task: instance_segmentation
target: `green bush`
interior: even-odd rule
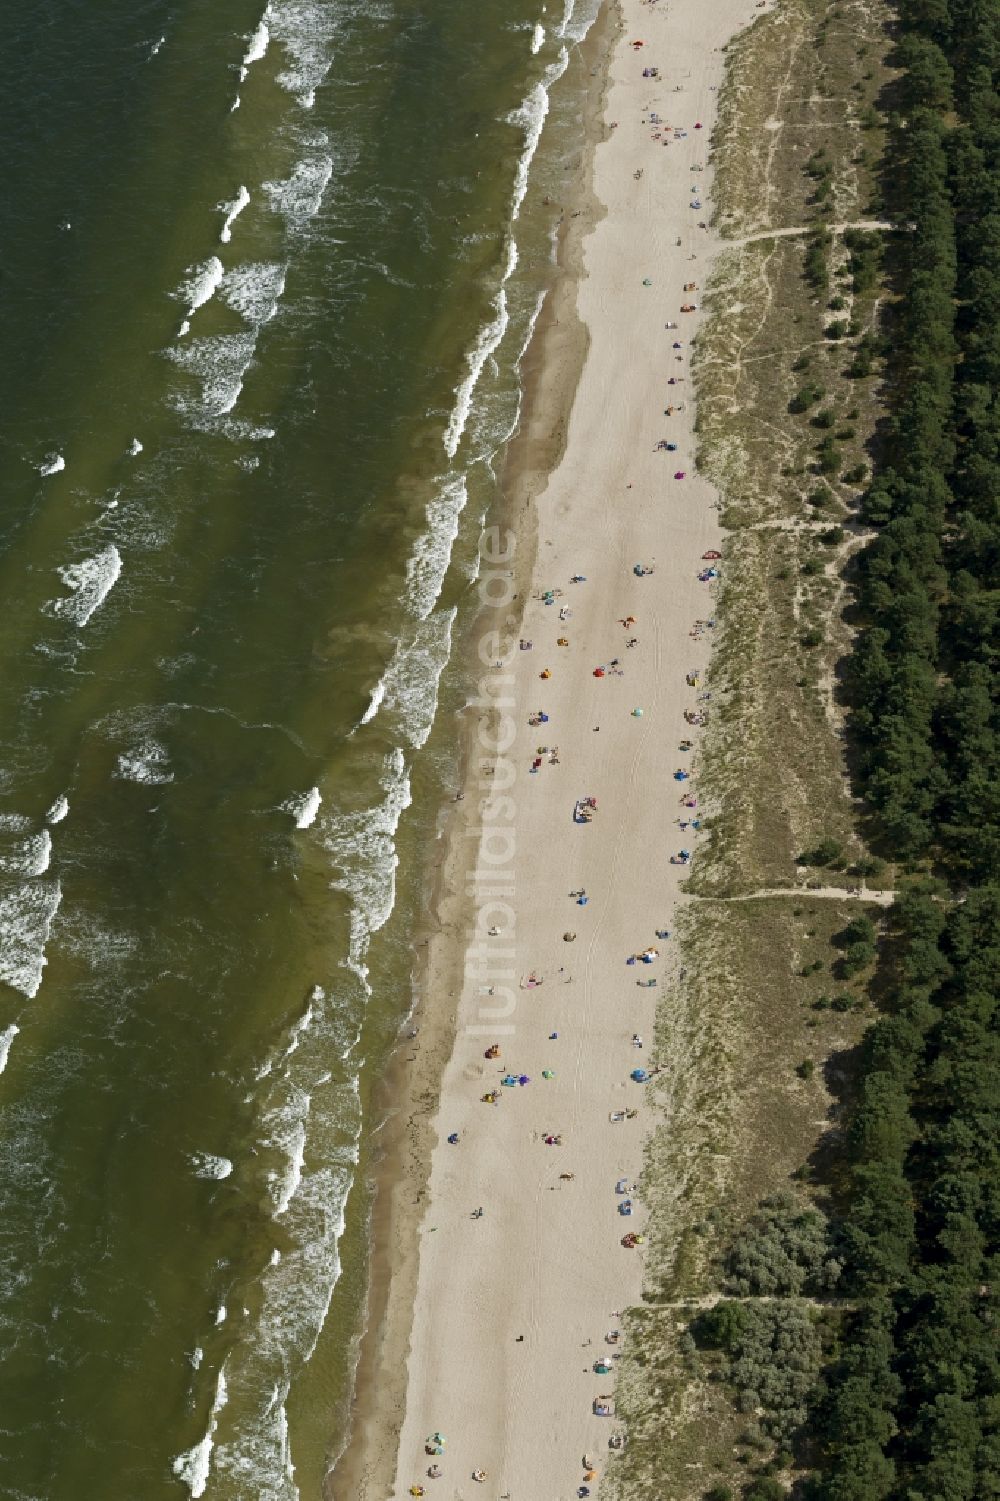
[[[825,388],[821,385],[814,383],[807,383],[801,387],[789,402],[788,407],[789,412],[796,414],[804,412],[821,400],[825,394]]]
[[[763,1201],[752,1219],[734,1242],[726,1261],[726,1288],[743,1296],[804,1295],[820,1295],[835,1286],[841,1274],[841,1261],[834,1255],[828,1224],[822,1213],[793,1194],[783,1193]],[[808,1060],[810,1074],[814,1065]]]
[[[841,843],[832,837],[824,837],[813,850],[804,852],[797,857],[795,864],[806,866],[829,866],[843,854],[843,847]]]
[[[747,1316],[732,1346],[729,1379],[736,1390],[741,1411],[751,1403],[762,1411],[761,1424],[772,1438],[783,1439],[794,1433],[804,1422],[821,1361],[822,1349],[818,1332],[806,1308],[793,1300],[771,1303],[742,1305]]]
[[[749,1315],[748,1307],[739,1303],[723,1301],[700,1314],[690,1326],[690,1331],[699,1347],[729,1351],[738,1344]]]
[[[757,1476],[744,1492],[744,1501],[787,1501],[787,1492],[780,1482],[769,1476]]]

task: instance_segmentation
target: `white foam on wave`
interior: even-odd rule
[[[252,325],[258,327],[272,318],[284,291],[287,268],[286,264],[274,262],[251,262],[233,268],[224,275],[221,285],[221,296],[228,306],[239,313]]]
[[[229,243],[231,239],[232,227],[236,219],[249,204],[251,200],[251,196],[246,186],[241,184],[233,200],[221,202],[218,206],[219,211],[223,212],[225,216],[219,237],[222,243]]]
[[[453,476],[443,480],[439,493],[427,508],[427,530],[418,538],[407,564],[407,604],[420,619],[425,619],[433,609],[439,596],[450,562],[453,546],[458,534],[460,517],[468,501],[468,492],[465,476]],[[365,723],[377,709],[377,704],[366,717]]]
[[[198,1152],[191,1155],[191,1161],[196,1177],[203,1179],[217,1180],[221,1181],[229,1177],[233,1170],[233,1164],[231,1160],[223,1156],[204,1152]]]
[[[16,1024],[11,1024],[0,1033],[0,1075],[4,1072],[7,1064],[11,1047],[16,1036],[20,1030]]]
[[[169,765],[169,757],[165,748],[153,738],[146,738],[118,756],[115,775],[119,779],[145,785],[164,785],[174,781],[174,774]]]
[[[22,839],[18,839],[8,853],[0,853],[0,873],[25,879],[41,875],[48,869],[51,860],[52,838],[47,829],[37,834],[29,835]]]
[[[324,152],[317,152],[296,163],[288,179],[267,181],[261,185],[268,196],[272,211],[282,214],[291,227],[301,227],[318,213],[333,170],[333,159]]]
[[[270,7],[268,5],[254,32],[249,39],[247,48],[244,54],[240,70],[241,81],[245,80],[249,69],[254,63],[262,60],[265,56],[269,47],[270,35],[268,21]]]
[[[486,362],[501,343],[509,323],[506,289],[502,284],[493,300],[494,317],[480,331],[475,344],[466,356],[467,374],[456,390],[456,400],[444,436],[444,447],[449,459],[455,456],[469,417],[475,390]]]
[[[287,1042],[276,1058],[268,1059],[258,1071],[254,1078],[259,1082],[271,1075],[277,1065],[288,1060],[297,1050],[303,1037],[309,1030],[316,1014],[316,1006],[325,999],[325,992],[321,986],[315,985],[312,991],[303,1014],[290,1028]]]
[[[563,17],[557,28],[557,35],[562,38],[566,36],[571,21],[575,11],[575,0],[564,0]]]
[[[0,980],[30,998],[35,996],[41,984],[46,963],[45,948],[62,895],[59,881],[33,880],[0,896]]]
[[[46,820],[51,826],[60,823],[67,816],[69,809],[69,804],[66,795],[62,793],[53,803],[46,814]]]
[[[365,724],[371,721],[377,714],[385,695],[386,684],[383,676],[376,684],[372,690],[369,703],[359,723]]]
[[[312,109],[316,90],[326,78],[333,60],[332,45],[336,27],[333,7],[313,0],[270,0],[267,12],[272,38],[282,46],[287,64],[277,75],[276,83],[296,98],[303,108]]]
[[[577,46],[586,36],[599,13],[601,0],[565,0],[563,19],[557,34]]]
[[[531,51],[532,55],[536,55],[544,44],[546,35],[544,27],[540,23],[536,23],[533,31],[531,43]]]
[[[454,607],[433,614],[419,623],[412,635],[398,641],[394,654],[381,679],[382,690],[377,702],[375,692],[363,723],[370,721],[378,711],[387,711],[394,714],[406,739],[415,750],[421,748],[429,736],[436,712],[440,677],[450,657],[452,628],[457,612]]]
[[[211,1457],[220,1414],[228,1400],[228,1394],[224,1364],[219,1373],[209,1419],[208,1429],[202,1440],[190,1450],[177,1457],[173,1462],[173,1472],[188,1488],[193,1501],[203,1496],[207,1487],[211,1465]]]
[[[280,805],[282,811],[288,812],[294,817],[297,828],[301,830],[308,828],[314,823],[320,807],[322,799],[318,787],[313,787],[308,792],[293,796]]]
[[[212,298],[223,279],[224,269],[222,262],[217,256],[212,255],[203,262],[188,267],[183,280],[173,296],[187,305],[187,313],[181,332],[186,333],[190,325],[189,320],[197,310]]]
[[[367,974],[364,961],[371,935],[387,923],[395,901],[395,874],[398,861],[394,841],[400,817],[411,801],[410,781],[402,749],[396,748],[384,760],[380,782],[385,795],[382,802],[365,810],[335,816],[326,822],[323,829],[324,843],[336,873],[333,888],[347,893],[352,902],[349,966],[364,980]]]
[[[269,1185],[276,1218],[284,1216],[301,1184],[305,1159],[308,1120],[311,1103],[310,1094],[292,1085],[285,1100],[280,1108],[269,1111],[266,1120],[265,1145],[283,1154],[286,1160],[283,1171],[271,1173]]]
[[[135,457],[143,451],[143,443],[135,436],[131,442],[127,452],[129,456]]]
[[[315,1009],[317,1004],[325,999],[325,993],[322,987],[317,985],[312,990],[304,1013],[292,1026],[289,1033],[289,1038],[284,1057],[289,1058],[298,1048],[304,1034],[309,1031],[316,1013]]]
[[[122,558],[114,544],[110,544],[99,553],[78,563],[59,567],[58,572],[63,581],[72,591],[68,597],[47,603],[47,612],[69,619],[79,626],[85,625],[102,604],[120,576],[122,569]]]
[[[549,90],[566,70],[570,56],[565,46],[560,49],[559,57],[546,68],[543,79],[531,89],[519,108],[507,116],[508,123],[521,127],[525,134],[525,144],[518,162],[511,208],[512,221],[518,220],[527,190],[531,164],[537,150],[549,109]]]
[[[199,337],[182,346],[172,346],[164,352],[166,356],[201,383],[201,400],[180,396],[175,398],[176,409],[200,419],[218,418],[232,411],[238,401],[246,372],[252,362],[256,348],[256,330],[249,330],[245,332]]]
[[[52,452],[37,466],[39,474],[46,477],[61,471],[65,469],[65,459],[59,452]]]
[[[345,1224],[345,1206],[357,1164],[361,1114],[356,1077],[313,1101],[310,1132],[317,1131],[323,1145],[320,1166],[301,1168],[298,1184],[281,1217],[283,1247],[280,1256],[273,1255],[259,1280],[260,1294],[259,1317],[248,1330],[248,1345],[229,1357],[233,1398],[250,1417],[215,1450],[214,1472],[231,1486],[233,1494],[267,1497],[269,1501],[299,1501],[288,1443],[288,1426],[284,1406],[294,1374],[313,1356],[341,1270],[339,1243]],[[303,1103],[293,1090],[284,1096],[287,1116],[287,1143],[296,1151],[290,1123],[302,1118]]]

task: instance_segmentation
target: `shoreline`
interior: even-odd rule
[[[377,1147],[371,1175],[373,1190],[368,1235],[370,1250],[364,1320],[356,1340],[357,1356],[345,1443],[327,1473],[322,1493],[330,1501],[339,1494],[370,1501],[391,1492],[406,1384],[405,1364],[411,1337],[419,1253],[414,1236],[424,1211],[443,1073],[455,1045],[464,950],[459,934],[470,901],[460,894],[467,860],[464,839],[472,818],[450,798],[440,809],[437,848],[428,852],[427,875],[431,892],[416,940],[411,1010],[403,1026],[419,1028],[418,1037],[400,1036],[376,1090]],[[565,451],[568,422],[589,347],[589,334],[577,311],[578,284],[584,275],[583,243],[606,211],[594,194],[594,152],[607,135],[604,117],[609,61],[620,22],[620,0],[606,0],[580,48],[592,77],[583,108],[585,137],[579,181],[568,196],[558,224],[555,275],[521,362],[522,402],[518,427],[506,445],[500,479],[501,515],[486,521],[518,528],[516,579],[522,620],[537,547],[537,527],[531,506]],[[459,714],[457,787],[466,786],[478,727],[469,704]],[[489,608],[479,607],[470,620],[457,669],[472,687],[480,669],[475,646]]]
[[[576,1045],[573,1098],[568,1101],[574,1136],[573,1178],[587,1179],[582,1221],[568,1207],[571,1192],[548,1201],[543,1191],[565,1186],[548,1180],[565,1159],[538,1149],[548,1121],[540,1116],[508,1130],[509,1118],[522,1106],[515,1090],[497,1118],[474,1098],[483,1044],[462,1048],[460,1020],[467,1034],[515,1033],[514,1026],[474,1025],[464,937],[477,917],[472,891],[463,891],[474,855],[467,848],[476,829],[470,801],[443,834],[432,906],[434,921],[415,994],[435,992],[432,1003],[416,1002],[421,1028],[418,1047],[398,1050],[385,1088],[404,1088],[403,1100],[387,1119],[372,1228],[375,1246],[349,1443],[331,1477],[329,1492],[376,1500],[405,1491],[422,1473],[419,1434],[442,1426],[463,1448],[444,1459],[450,1479],[479,1467],[519,1494],[566,1494],[579,1482],[579,1455],[604,1449],[609,1428],[588,1414],[593,1392],[613,1386],[613,1376],[570,1375],[580,1332],[598,1347],[606,1323],[620,1323],[620,1310],[640,1300],[643,1251],[624,1255],[613,1234],[564,1258],[565,1236],[587,1235],[597,1194],[604,1198],[613,1179],[638,1180],[651,1119],[619,1139],[607,1127],[606,1105],[639,1105],[644,1095],[619,1095],[628,1067],[649,1057],[623,1049],[621,1027],[593,1002],[621,981],[616,944],[631,945],[633,925],[646,943],[665,921],[672,930],[684,872],[666,864],[667,820],[644,809],[642,789],[657,790],[676,754],[651,744],[646,724],[637,753],[627,750],[633,732],[620,722],[597,742],[574,735],[574,758],[592,763],[581,786],[577,769],[559,796],[560,811],[531,809],[527,827],[552,842],[554,860],[516,855],[517,907],[529,909],[516,931],[518,970],[533,971],[532,957],[544,947],[546,972],[569,952],[551,943],[560,918],[541,924],[545,902],[553,900],[553,874],[564,888],[579,875],[564,864],[579,830],[566,830],[563,802],[591,789],[590,777],[611,772],[610,792],[616,791],[615,760],[632,759],[625,803],[617,802],[618,833],[606,824],[585,832],[596,859],[600,906],[612,909],[601,955],[588,946],[586,996],[571,996],[586,1025]],[[521,423],[507,453],[502,490],[518,536],[515,570],[523,636],[549,625],[537,594],[556,579],[563,594],[571,560],[586,558],[587,608],[602,618],[597,635],[591,626],[584,653],[599,661],[608,651],[608,615],[635,606],[644,633],[653,619],[654,661],[637,672],[639,702],[656,704],[661,682],[667,699],[659,717],[674,735],[687,733],[682,711],[692,709],[695,695],[684,688],[684,671],[705,669],[709,641],[689,629],[711,597],[694,580],[703,551],[722,546],[714,489],[691,472],[679,511],[668,488],[670,461],[639,459],[635,445],[663,432],[648,387],[666,379],[670,349],[661,322],[674,319],[689,258],[703,286],[713,253],[726,247],[715,232],[695,226],[694,202],[685,210],[691,170],[706,172],[696,185],[709,189],[708,145],[723,66],[722,49],[756,14],[729,0],[706,38],[692,17],[676,18],[641,0],[616,0],[594,24],[603,44],[599,98],[589,103],[583,212],[564,223],[566,259],[524,359],[525,391]],[[661,871],[662,893],[634,892],[638,920],[615,890],[623,869],[623,835],[635,842],[637,868]],[[579,665],[568,701],[562,687],[560,731],[591,729],[595,710],[580,711],[585,673]],[[498,1199],[507,1233],[495,1234],[493,1201],[486,1247],[480,1227],[463,1223],[491,1180],[499,1185]],[[695,448],[692,382],[670,429],[693,472]],[[546,1048],[536,1025],[527,1021],[519,1030],[519,1064],[536,1076]],[[455,1246],[480,1232],[473,1258],[448,1256],[426,1218],[429,1206]],[[652,110],[685,133],[657,142],[674,148],[667,158],[649,149]],[[634,554],[660,569],[659,588],[635,588],[628,563]],[[631,991],[629,1020],[652,1034],[656,1008],[646,990],[638,1001]],[[542,692],[517,675],[515,720],[521,725]],[[537,1419],[546,1438],[546,1455],[525,1465],[522,1448]],[[671,201],[654,209],[643,175],[654,162]],[[591,1078],[600,1084],[607,1101],[586,1120],[582,1108]],[[472,787],[471,738],[475,730],[470,712],[461,785]],[[464,1145],[485,1126],[502,1141],[475,1146]],[[650,50],[637,59],[625,33],[629,25]],[[498,801],[492,783],[480,776],[485,808]],[[544,1313],[551,1306],[561,1311],[557,1341]],[[546,666],[563,668],[555,646],[545,645]],[[645,57],[662,73],[648,82],[640,78]],[[691,138],[695,123],[689,94],[696,91],[700,137]],[[611,523],[605,491],[622,495]],[[643,490],[664,495],[631,496],[633,471]],[[496,1289],[492,1307],[483,1306],[482,1285]],[[685,341],[696,333],[700,317],[684,322]],[[458,1150],[442,1139],[457,1121]],[[579,1404],[579,1421],[567,1419],[569,1401]],[[488,778],[505,758],[501,755],[482,770]],[[532,1347],[511,1356],[507,1341]],[[541,1228],[543,1215],[562,1221],[554,1228]],[[524,1257],[524,1275],[513,1275],[518,1253]],[[533,797],[517,774],[523,803]],[[661,29],[681,32],[673,47]],[[685,508],[695,492],[700,503],[693,514]],[[502,627],[513,632],[516,616],[506,615]],[[524,835],[525,809],[513,816]],[[687,353],[676,356],[689,380]],[[668,950],[665,984],[675,968]],[[643,1230],[640,1216],[622,1228]],[[539,782],[554,775],[542,766]]]

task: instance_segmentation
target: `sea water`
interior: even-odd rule
[[[478,538],[521,401],[519,362],[552,277],[552,235],[581,154],[582,53],[597,0],[158,0],[52,4],[5,8],[0,21],[8,72],[0,106],[8,169],[0,213],[4,248],[0,556],[0,1240],[0,1494],[36,1501],[317,1497],[343,1434],[366,1266],[374,1087],[409,1007],[413,936],[424,917],[438,810],[452,783],[458,714],[466,692],[454,651],[474,612]]]

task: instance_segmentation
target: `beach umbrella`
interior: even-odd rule
[[[637,707],[632,710],[632,717],[643,717],[643,710],[641,707]]]
[[[653,284],[649,278],[644,278],[642,284],[647,287],[649,287]]]
[[[554,1078],[554,1071],[548,1069],[542,1070],[542,1077],[546,1079],[550,1079]]]

